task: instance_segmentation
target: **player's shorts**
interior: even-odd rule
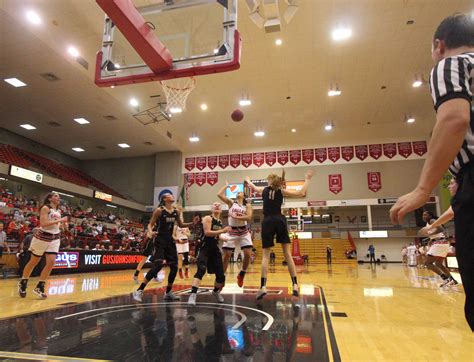
[[[216,274],[216,276],[222,277],[224,276],[224,272],[222,259],[222,255],[218,247],[204,247],[200,249],[196,262],[197,266],[202,268],[205,267],[208,274]]]
[[[429,256],[446,258],[448,253],[449,253],[449,243],[433,243],[430,248],[427,254]]]
[[[235,249],[236,245],[239,245],[241,249],[252,247],[253,245],[250,232],[248,232],[242,235],[232,235],[232,233],[227,233],[227,238],[224,242],[222,247],[225,249],[231,250]]]
[[[268,215],[263,218],[262,224],[262,229],[261,233],[262,241],[262,247],[265,248],[274,247],[274,238],[276,237],[277,243],[291,243],[287,226],[287,221],[284,215]]]
[[[29,250],[34,255],[38,257],[39,257],[43,256],[46,252],[46,254],[56,254],[59,252],[60,244],[60,239],[56,239],[51,241],[44,241],[39,239],[35,237],[33,237],[31,241],[30,247]]]
[[[187,239],[185,243],[180,243],[176,242],[176,246],[178,254],[190,253],[189,252],[189,243]],[[183,241],[182,239],[181,241]]]
[[[153,260],[157,261],[160,260],[166,260],[167,265],[173,264],[177,264],[178,258],[177,253],[176,244],[171,234],[161,234],[163,235],[158,234],[154,240],[154,247]]]

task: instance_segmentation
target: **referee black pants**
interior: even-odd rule
[[[469,164],[462,169],[457,178],[458,186],[458,190],[453,199],[452,205],[454,213],[456,250],[456,256],[462,281],[466,296],[465,305],[465,317],[470,327],[474,332],[474,165]]]

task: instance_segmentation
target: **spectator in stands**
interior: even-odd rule
[[[369,255],[369,261],[371,264],[373,260],[374,264],[376,263],[375,254],[375,248],[373,244],[370,244],[368,249]]]
[[[113,245],[109,245],[108,247],[108,251],[114,251],[114,249]]]
[[[4,230],[4,224],[2,223],[0,223],[0,263],[2,263],[3,255],[3,251],[6,249],[9,254],[10,252],[10,250],[7,241],[7,235]]]
[[[91,250],[101,250],[101,248],[100,244],[96,244],[95,246],[96,247]]]
[[[333,249],[328,245],[326,249],[327,264],[332,264],[332,257]]]
[[[19,233],[19,232],[21,225],[19,221],[17,220],[12,220],[9,224],[7,230],[7,235],[10,235],[15,233]]]

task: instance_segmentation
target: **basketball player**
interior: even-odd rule
[[[298,198],[305,197],[308,186],[313,175],[313,171],[309,170],[306,174],[305,179],[305,183],[300,191],[283,189],[284,177],[284,170],[281,177],[275,174],[268,175],[268,186],[264,188],[255,186],[247,176],[246,181],[252,190],[262,193],[263,203],[263,211],[264,217],[262,221],[262,244],[263,250],[261,276],[261,288],[257,294],[257,300],[262,299],[266,294],[267,271],[271,249],[274,245],[274,238],[276,235],[276,241],[282,245],[284,256],[287,263],[293,286],[293,296],[299,296],[298,286],[295,265],[291,255],[291,243],[288,230],[286,218],[281,212],[281,207],[284,197],[293,198]]]
[[[146,275],[143,281],[139,287],[133,294],[133,299],[141,303],[144,290],[147,285],[152,279],[157,277],[165,262],[171,268],[168,276],[168,283],[164,300],[169,301],[179,300],[179,297],[174,295],[172,292],[173,283],[177,274],[177,252],[176,245],[172,237],[172,235],[175,223],[184,228],[189,226],[193,223],[183,223],[181,219],[178,211],[173,205],[175,201],[172,194],[163,194],[161,201],[164,205],[158,207],[153,213],[152,217],[147,227],[147,238],[154,238],[153,267]],[[152,230],[156,223],[156,233]]]
[[[68,217],[61,217],[61,213],[59,208],[60,202],[60,195],[54,192],[50,192],[46,196],[40,209],[40,213],[39,228],[35,230],[29,250],[32,253],[30,259],[24,269],[22,277],[18,285],[18,292],[21,298],[25,298],[27,294],[26,291],[29,278],[33,270],[45,253],[46,255],[46,263],[41,273],[39,282],[33,291],[38,296],[43,299],[47,298],[45,291],[45,283],[49,276],[56,260],[56,256],[59,251],[60,243],[60,226],[68,221]]]
[[[224,268],[224,272],[226,272],[231,256],[235,249],[236,245],[239,245],[244,254],[242,265],[242,268],[237,277],[237,283],[239,287],[243,287],[244,279],[247,269],[250,263],[251,254],[253,245],[248,223],[251,221],[253,212],[251,205],[247,203],[243,192],[238,192],[235,202],[225,196],[225,191],[229,186],[226,181],[226,185],[220,189],[217,195],[223,202],[227,204],[229,208],[228,217],[228,224],[231,228],[228,234],[227,240],[223,243],[224,257],[223,264]]]
[[[176,242],[176,244],[178,255],[178,271],[180,279],[184,278],[182,269],[184,264],[185,272],[185,278],[189,277],[188,273],[189,257],[189,241],[188,239],[191,234],[188,228],[182,228],[175,224],[173,232],[173,238]]]
[[[472,95],[474,91],[474,17],[470,14],[455,14],[444,19],[434,33],[432,44],[432,59],[436,64],[431,72],[430,87],[434,105],[437,115],[427,156],[417,187],[411,192],[399,198],[390,211],[392,222],[396,224],[402,222],[406,214],[424,205],[448,168],[459,184],[459,189],[452,202],[454,214],[456,242],[456,256],[466,296],[465,309],[465,317],[470,327],[474,332],[474,244],[471,239],[474,234],[474,115],[472,109]]]
[[[189,305],[196,305],[197,292],[201,281],[207,270],[209,274],[215,273],[215,280],[214,289],[212,293],[219,303],[223,303],[224,299],[220,292],[225,283],[225,276],[222,261],[222,256],[218,246],[218,242],[220,235],[229,232],[231,228],[227,227],[223,228],[221,219],[220,218],[222,211],[222,205],[216,202],[211,205],[212,215],[203,218],[204,236],[197,258],[197,271],[194,276],[191,293],[188,302]]]

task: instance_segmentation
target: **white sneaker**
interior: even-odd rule
[[[213,294],[217,301],[217,302],[222,303],[224,303],[224,298],[221,294],[220,292],[216,292],[212,291],[212,296]]]
[[[188,301],[188,305],[196,306],[194,305],[196,305],[196,301],[197,295],[196,293],[191,293],[189,298]]]
[[[143,290],[137,290],[133,292],[132,296],[134,300],[138,302],[142,302],[143,292],[144,294]]]
[[[175,301],[180,300],[180,297],[176,296],[171,290],[170,292],[165,294],[164,299],[166,301]]]
[[[262,288],[257,292],[256,297],[257,300],[262,300],[267,293],[266,292],[266,288],[264,287]]]

